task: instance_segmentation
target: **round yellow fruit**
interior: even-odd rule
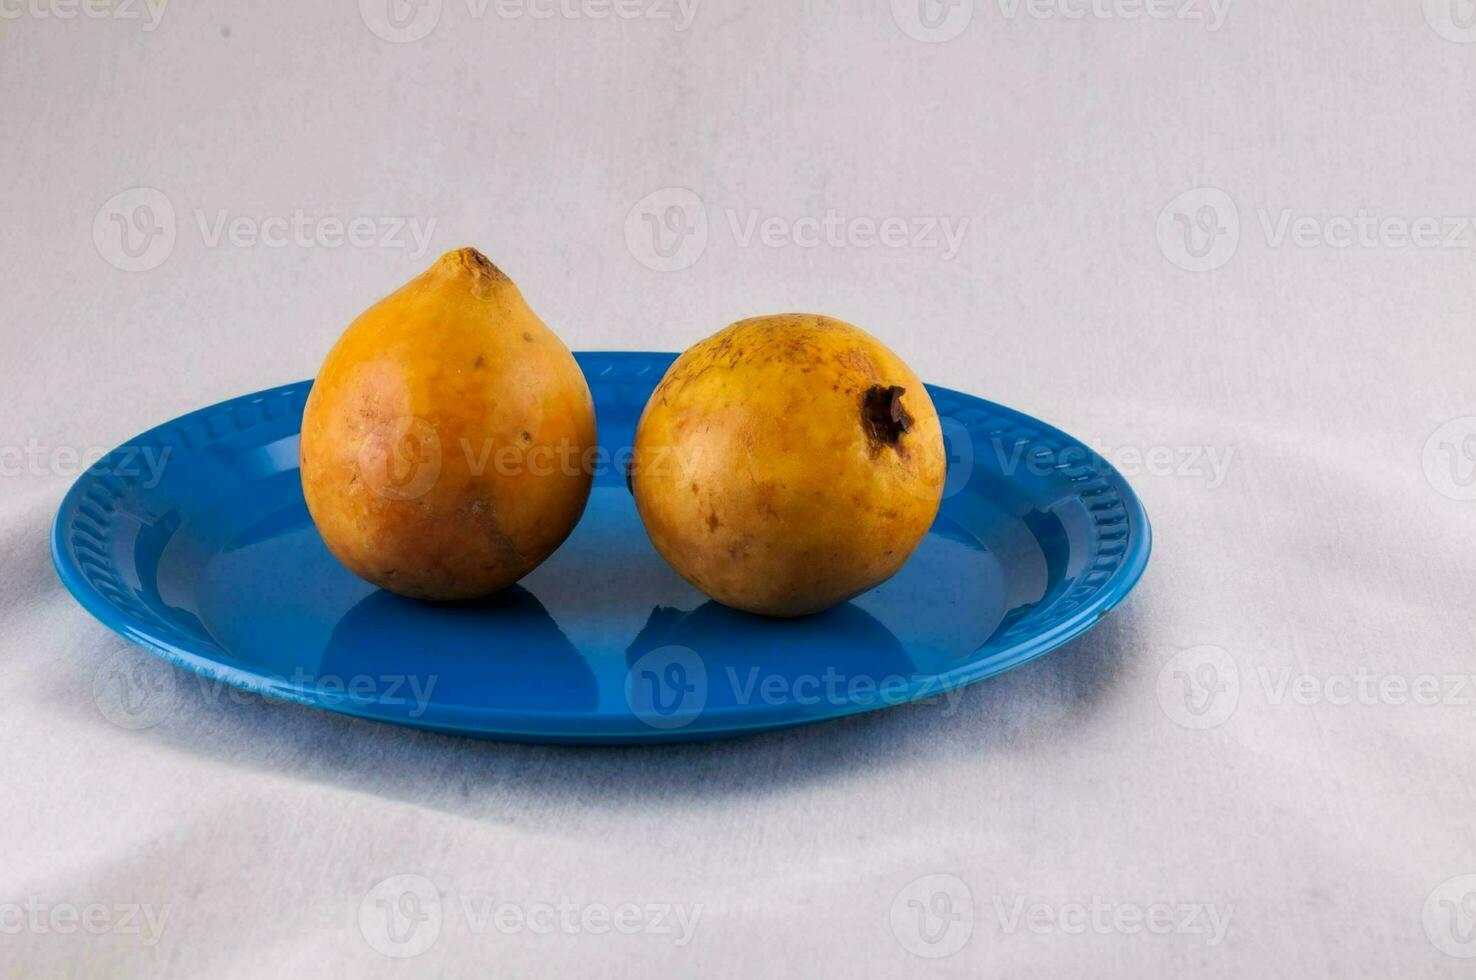
[[[466,248],[444,254],[430,269],[366,311],[351,324],[328,355],[304,407],[300,455],[302,486],[308,509],[329,551],[353,573],[389,591],[423,599],[460,599],[488,595],[520,579],[550,555],[575,527],[589,497],[597,435],[593,404],[587,382],[568,348],[529,308],[514,283],[477,250]]]
[[[672,365],[650,398],[639,421],[631,465],[631,488],[640,516],[656,549],[685,579],[719,602],[750,612],[786,618],[820,611],[872,588],[898,571],[929,529],[939,507],[947,462],[939,421],[926,389],[905,363],[872,336],[842,321],[818,315],[787,314],[741,320],[689,349]]]

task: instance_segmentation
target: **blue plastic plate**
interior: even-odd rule
[[[59,510],[52,536],[53,560],[62,581],[82,605],[108,627],[176,665],[263,694],[377,720],[454,733],[511,740],[610,743],[724,737],[832,718],[934,695],[996,674],[1048,652],[1088,629],[1128,594],[1149,560],[1150,530],[1142,505],[1121,475],[1076,440],[1015,411],[950,390],[930,387],[950,449],[945,499],[933,529],[898,576],[849,603],[805,619],[782,621],[750,616],[713,603],[678,577],[652,549],[624,484],[623,463],[644,401],[676,355],[620,352],[577,354],[593,390],[602,444],[612,462],[601,468],[581,524],[557,553],[518,585],[487,601],[452,604],[419,603],[376,589],[348,573],[328,553],[306,512],[298,475],[299,425],[310,381],[281,387],[207,407],[149,431],[100,461],[71,487]]]

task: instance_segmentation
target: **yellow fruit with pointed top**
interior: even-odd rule
[[[352,572],[382,588],[418,599],[460,599],[488,595],[518,580],[552,554],[574,528],[588,500],[597,443],[593,403],[586,380],[568,348],[529,308],[515,284],[476,249],[465,248],[445,254],[428,270],[356,318],[331,350],[311,390],[303,416],[300,453],[302,486],[308,509],[330,552]]]
[[[630,471],[631,490],[644,525],[658,552],[687,580],[717,601],[750,612],[785,618],[820,611],[875,586],[898,571],[927,532],[940,506],[947,462],[939,421],[927,391],[906,364],[876,339],[848,323],[818,315],[788,314],[741,320],[689,349],[672,365],[651,396],[639,421]]]

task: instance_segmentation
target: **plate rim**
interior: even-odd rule
[[[1152,550],[1152,528],[1141,498],[1117,468],[1079,439],[1031,415],[984,398],[939,385],[925,384],[931,395],[979,403],[1007,419],[1026,421],[1036,432],[1085,449],[1118,495],[1128,528],[1127,544],[1116,568],[1093,594],[1058,622],[1021,639],[983,660],[974,658],[985,644],[979,644],[960,664],[940,673],[910,677],[899,696],[881,701],[848,701],[821,717],[787,718],[773,706],[756,714],[752,705],[704,707],[690,726],[618,734],[598,729],[599,716],[572,715],[556,718],[561,723],[587,717],[590,723],[557,730],[547,724],[557,716],[488,709],[482,716],[488,724],[476,724],[458,717],[432,720],[387,714],[375,699],[361,699],[224,662],[190,638],[170,639],[151,631],[150,626],[98,590],[65,540],[86,491],[102,475],[93,471],[121,449],[158,440],[160,434],[249,401],[261,402],[311,388],[313,378],[242,394],[203,406],[143,431],[106,454],[73,482],[59,504],[49,535],[52,564],[63,585],[84,610],[119,636],[176,666],[247,691],[368,720],[487,739],[594,744],[665,742],[736,737],[808,723],[818,723],[891,707],[957,689],[1008,671],[1053,651],[1089,630],[1125,600],[1144,575]],[[589,357],[645,361],[664,370],[679,355],[672,352],[623,350],[582,350],[574,353],[582,362]]]

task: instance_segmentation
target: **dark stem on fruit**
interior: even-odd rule
[[[900,386],[872,386],[863,392],[861,413],[862,423],[872,441],[879,444],[897,446],[902,436],[912,428],[913,419],[903,406],[900,400],[906,389]]]
[[[453,253],[465,268],[476,276],[489,280],[502,280],[508,277],[480,251],[472,247],[465,247]]]

